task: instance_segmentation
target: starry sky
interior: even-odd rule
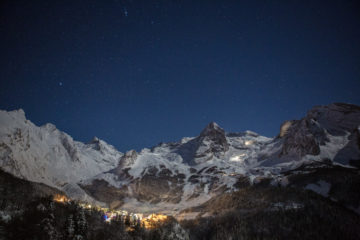
[[[123,151],[153,146],[160,142],[177,141],[185,136],[195,136],[211,121],[215,121],[227,131],[236,132],[251,130],[266,136],[276,136],[283,120],[300,119],[312,106],[337,102],[360,103],[360,6],[358,1],[204,1],[170,0],[66,1],[31,1],[3,0],[0,4],[0,110],[24,109],[27,118],[38,125],[50,122],[69,134],[76,140],[87,142],[95,135]]]

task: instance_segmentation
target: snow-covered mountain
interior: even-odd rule
[[[274,138],[268,138],[249,131],[242,133],[227,133],[215,123],[211,123],[202,130],[199,136],[192,138],[185,138],[175,143],[165,143],[150,149],[144,149],[140,152],[130,151],[123,156],[117,168],[82,182],[82,187],[99,200],[108,203],[114,207],[121,206],[128,209],[140,209],[144,211],[177,211],[192,206],[198,205],[223,192],[235,190],[248,183],[255,183],[265,178],[272,178],[274,183],[283,181],[282,173],[308,163],[330,159],[334,163],[348,166],[360,159],[359,142],[360,108],[356,106],[347,104],[332,104],[332,105],[314,107],[302,120],[287,121],[281,126],[279,135]],[[103,194],[105,188],[108,194]]]
[[[301,120],[286,121],[281,126],[279,135],[273,138],[264,137],[250,131],[239,133],[227,133],[215,123],[208,124],[197,137],[188,137],[174,143],[163,143],[150,149],[144,149],[139,152],[132,150],[124,154],[118,152],[115,148],[96,138],[87,144],[74,141],[70,136],[58,130],[51,123],[39,128],[26,119],[23,111],[0,112],[0,165],[2,169],[22,178],[56,187],[64,191],[72,197],[86,199],[95,199],[112,207],[144,212],[169,212],[174,214],[186,208],[199,205],[222,193],[235,190],[247,185],[259,182],[263,179],[272,179],[272,184],[284,184],[287,177],[283,174],[307,164],[324,161],[349,168],[358,167],[360,160],[360,107],[350,104],[337,103],[326,106],[316,106]]]
[[[99,139],[95,138],[89,143],[85,144],[75,141],[67,134],[58,130],[53,124],[47,124],[40,127],[36,126],[30,121],[26,119],[24,111],[20,109],[15,111],[8,112],[4,111],[0,111],[0,167],[4,170],[20,178],[36,182],[40,182],[64,191],[72,197],[85,200],[91,200],[77,184],[80,181],[94,176],[98,174],[116,167],[123,154],[119,152],[112,146]]]

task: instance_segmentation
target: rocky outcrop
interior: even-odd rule
[[[106,203],[109,207],[116,208],[120,207],[123,203],[123,199],[127,197],[128,195],[127,187],[126,186],[122,187],[116,187],[112,186],[106,181],[102,179],[94,179],[91,184],[85,184],[80,186],[91,196],[95,199],[103,203]]]
[[[360,129],[356,129],[350,134],[349,138],[348,136],[349,141],[344,148],[343,148],[338,152],[334,158],[334,161],[338,162],[345,165],[349,164],[349,165],[357,167],[360,167]]]
[[[181,155],[182,159],[187,163],[191,165],[194,165],[205,162],[214,158],[214,157],[221,158],[229,149],[229,144],[226,138],[225,131],[214,122],[211,122],[202,130],[199,136],[187,142],[176,147],[177,154]]]
[[[344,136],[356,130],[360,125],[360,107],[351,104],[339,103],[335,103],[327,106],[317,106],[310,110],[304,119],[292,121],[288,121],[283,124],[279,135],[283,140],[283,145],[280,156],[289,155],[294,156],[298,159],[306,155],[318,155],[320,152],[320,146],[329,142],[329,136]]]
[[[281,138],[287,135],[289,129],[293,123],[292,121],[286,121],[281,125],[280,130],[279,137],[281,137]]]
[[[137,157],[138,156],[136,151],[135,150],[131,150],[127,152],[121,157],[118,168],[122,169],[130,166],[134,163]]]
[[[346,134],[351,132],[356,129],[360,126],[360,107],[356,105],[344,103],[335,103],[330,105],[322,106],[317,106],[311,109],[308,113],[306,118],[313,119],[319,123],[330,135],[338,136],[342,136]]]
[[[79,161],[79,159],[80,157],[76,147],[72,138],[68,135],[64,133],[61,133],[62,137],[61,138],[61,142],[63,146],[66,150],[68,154],[69,155],[71,160],[75,162],[75,161]]]
[[[200,135],[197,140],[199,142],[199,146],[197,151],[195,157],[203,157],[210,154],[210,155],[218,157],[222,156],[225,152],[229,150],[229,144],[226,139],[225,135],[225,131],[214,122],[210,122],[205,128],[200,134]]]
[[[134,183],[133,189],[135,198],[141,201],[145,201],[154,204],[161,202],[176,203],[180,202],[183,194],[184,176],[180,175],[174,175],[173,177],[168,169],[163,169],[155,174],[148,173],[144,175],[141,179],[137,179]]]
[[[280,156],[288,155],[295,156],[300,158],[308,154],[314,155],[318,155],[320,153],[320,149],[318,140],[313,133],[312,129],[316,128],[316,122],[310,121],[308,119],[304,119],[299,121],[293,121],[291,125],[287,130],[285,135],[282,131],[284,141],[283,146],[281,151]],[[315,130],[318,132],[322,132],[320,128]],[[325,131],[324,134],[320,136],[325,138]]]

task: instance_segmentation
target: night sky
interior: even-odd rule
[[[28,119],[38,125],[50,122],[80,141],[87,142],[96,136],[115,146],[121,151],[153,146],[160,142],[176,141],[185,136],[196,136],[209,121],[215,121],[227,131],[237,131],[252,130],[266,136],[273,136],[278,133],[280,124],[285,120],[301,118],[314,105],[342,102],[360,104],[360,9],[358,1],[170,1],[129,1],[29,1],[3,0],[0,4],[0,109],[9,110],[23,108]]]

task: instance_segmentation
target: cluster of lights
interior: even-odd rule
[[[154,228],[160,224],[168,219],[168,217],[167,215],[159,214],[152,214],[147,217],[142,219],[141,221],[146,229],[149,229]]]
[[[53,200],[57,202],[64,203],[69,201],[69,199],[65,196],[60,194],[56,194],[55,196],[54,194]]]
[[[104,220],[107,222],[111,222],[111,220],[118,216],[130,216],[131,220],[136,221],[136,220],[140,220],[144,227],[148,229],[156,228],[158,225],[162,223],[168,219],[168,215],[158,214],[154,214],[154,213],[145,218],[143,218],[143,214],[137,213],[130,213],[130,215],[127,211],[121,210],[116,211],[114,210],[112,211],[107,208],[103,208],[95,206],[93,206],[90,204],[80,203],[79,205],[83,208],[90,209],[94,207],[95,208],[104,212]],[[60,203],[67,203],[70,201],[65,195],[57,194],[53,196],[53,200]]]
[[[139,220],[142,220],[143,215],[139,213],[130,213],[130,215],[127,211],[119,210],[121,211],[117,211],[113,210],[111,211],[108,209],[100,209],[104,212],[105,212],[104,216],[104,220],[107,222],[111,222],[111,220],[115,219],[115,218],[120,216],[123,219],[125,219],[126,216],[130,217],[130,221],[133,222],[135,222]]]
[[[136,220],[142,220],[143,214],[137,213],[130,213],[130,215],[127,211],[121,210],[111,210],[107,208],[104,208],[96,206],[92,206],[91,204],[85,203],[79,203],[79,206],[85,209],[90,209],[95,208],[100,211],[104,212],[104,220],[107,222],[111,222],[111,220],[118,216],[130,216],[131,219],[135,221]],[[56,202],[62,203],[66,203],[70,202],[70,198],[69,200],[65,195],[57,194],[53,196],[53,200]]]

